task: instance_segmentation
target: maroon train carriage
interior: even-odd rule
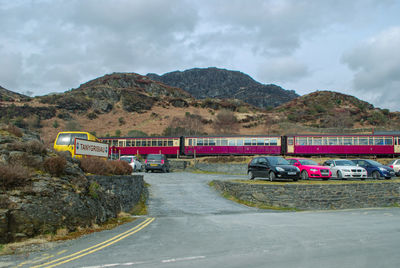
[[[393,155],[400,154],[400,143],[399,136],[387,135],[286,135],[285,140],[286,147],[285,153],[288,155],[378,155]]]
[[[110,153],[118,155],[140,155],[155,154],[176,155],[180,155],[180,137],[112,137],[104,137],[99,139],[103,142],[110,144]]]
[[[228,137],[214,136],[186,136],[184,139],[184,154],[189,156],[198,155],[254,155],[258,154],[281,155],[281,136],[232,136]]]

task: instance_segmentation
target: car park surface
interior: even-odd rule
[[[368,177],[373,177],[371,178],[378,179],[382,178],[389,179],[395,176],[395,170],[388,166],[386,166],[376,161],[367,159],[353,159],[352,162],[353,162],[358,166],[362,167],[366,169],[368,174]]]
[[[330,167],[332,173],[332,177],[339,179],[358,178],[364,180],[367,178],[367,172],[364,168],[356,166],[357,165],[353,162],[349,160],[345,159],[335,159],[333,160],[328,160],[323,163],[323,166],[327,166]]]
[[[269,178],[270,182],[276,179],[291,179],[297,181],[300,177],[300,169],[296,167],[291,165],[288,161],[281,157],[269,156],[263,157],[256,157],[251,160],[248,165],[248,178],[251,180],[257,177]]]
[[[314,161],[309,159],[295,158],[289,158],[291,159],[287,159],[290,164],[295,166],[299,168],[300,170],[301,179],[305,180],[311,178],[320,178],[324,180],[325,180],[329,179],[332,175],[332,173],[329,167],[319,165],[319,164]]]

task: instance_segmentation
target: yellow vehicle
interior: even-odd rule
[[[79,155],[75,155],[74,145],[75,139],[75,138],[87,140],[92,141],[100,142],[96,137],[88,132],[74,131],[66,131],[64,132],[59,132],[56,139],[54,143],[54,149],[57,151],[65,151],[70,153],[71,157],[77,158],[81,158],[83,156]]]

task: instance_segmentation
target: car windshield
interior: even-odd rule
[[[83,139],[87,140],[87,134],[79,133],[63,133],[59,135],[57,140],[56,143],[58,145],[71,145],[74,143],[74,139],[76,138]]]
[[[153,154],[155,155],[148,155],[147,158],[149,160],[161,160],[162,159],[162,155],[157,155]]]
[[[353,162],[349,160],[337,160],[336,162],[335,160],[336,166],[355,166],[354,162]]]
[[[380,163],[372,160],[368,160],[367,162],[372,165],[375,166],[382,166],[384,165]]]
[[[303,165],[317,165],[319,164],[315,162],[315,161],[307,159],[299,159],[301,160],[297,160]]]
[[[125,161],[129,163],[130,163],[132,158],[128,157],[120,157],[120,160]]]
[[[279,157],[270,157],[272,158],[268,158],[269,163],[272,165],[290,165],[288,161],[283,158]]]

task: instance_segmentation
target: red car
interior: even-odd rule
[[[332,173],[329,167],[319,165],[319,164],[312,160],[308,159],[291,158],[286,160],[291,164],[299,168],[301,173],[301,178],[304,180],[311,178],[320,178],[324,180],[328,180],[332,175]]]

